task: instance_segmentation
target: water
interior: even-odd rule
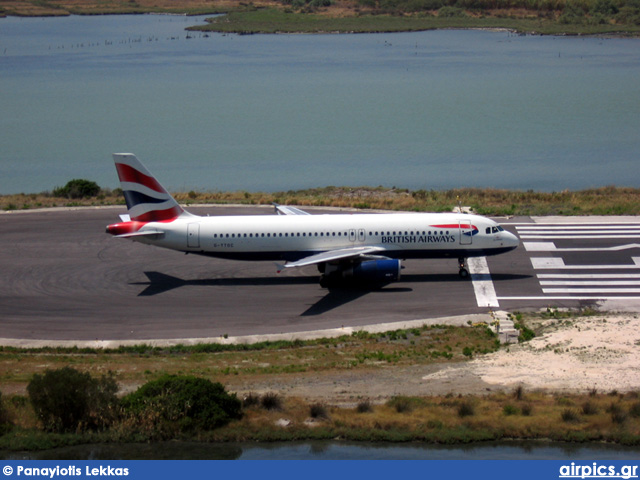
[[[249,460],[441,460],[569,460],[573,461],[598,459],[605,460],[638,460],[638,450],[630,447],[602,444],[584,445],[547,442],[489,442],[478,444],[458,446],[444,446],[413,443],[406,444],[378,443],[357,443],[323,441],[272,443],[261,444],[251,443],[222,443],[168,442],[152,444],[119,444],[87,445],[59,448],[41,452],[12,453],[0,451],[0,458],[6,459],[75,460],[100,460],[109,459],[130,460],[145,459],[166,460],[230,460],[234,459]]]
[[[108,188],[118,186],[110,154],[121,151],[135,152],[169,189],[273,191],[331,185],[380,185],[430,189],[470,186],[547,190],[577,189],[603,185],[640,186],[640,170],[637,166],[640,138],[640,40],[517,36],[505,32],[457,31],[360,35],[194,35],[188,40],[184,27],[202,22],[204,17],[149,16],[0,18],[0,194],[49,190],[74,178],[89,178]]]

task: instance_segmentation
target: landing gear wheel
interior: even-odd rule
[[[469,273],[466,261],[466,258],[460,258],[458,259],[459,265],[459,274],[460,278],[465,279],[469,278]]]

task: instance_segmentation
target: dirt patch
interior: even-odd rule
[[[239,393],[277,391],[284,395],[343,405],[352,405],[365,398],[379,404],[396,395],[422,396],[426,395],[467,394],[481,395],[499,391],[510,391],[519,385],[532,390],[583,392],[595,389],[601,392],[640,390],[640,321],[637,315],[618,315],[542,320],[535,327],[539,334],[535,339],[526,343],[506,347],[498,352],[453,365],[424,365],[393,367],[381,367],[374,369],[323,373],[318,375],[272,376],[249,384],[229,382],[227,387]]]

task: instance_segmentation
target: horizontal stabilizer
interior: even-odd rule
[[[147,230],[145,231],[141,231],[130,233],[123,234],[114,236],[117,238],[121,238],[142,237],[148,237],[152,238],[153,237],[159,238],[164,235],[164,232],[156,230]]]
[[[280,205],[274,202],[273,205],[275,208],[278,215],[310,215],[309,213],[303,210],[293,207]]]

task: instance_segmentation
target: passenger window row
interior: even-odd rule
[[[296,233],[246,233],[242,234],[238,233],[216,234],[213,235],[214,238],[257,238],[270,237],[268,238],[277,237],[337,237],[348,236],[347,232],[336,232],[315,232],[316,233],[308,232]]]
[[[238,233],[216,234],[213,235],[214,238],[261,238],[266,237],[270,238],[277,237],[342,237],[347,237],[349,232],[301,232],[297,233],[246,233],[242,234]],[[415,231],[403,231],[372,232],[370,231],[368,236],[415,235],[448,235],[450,231]],[[489,233],[489,227],[486,232]]]

